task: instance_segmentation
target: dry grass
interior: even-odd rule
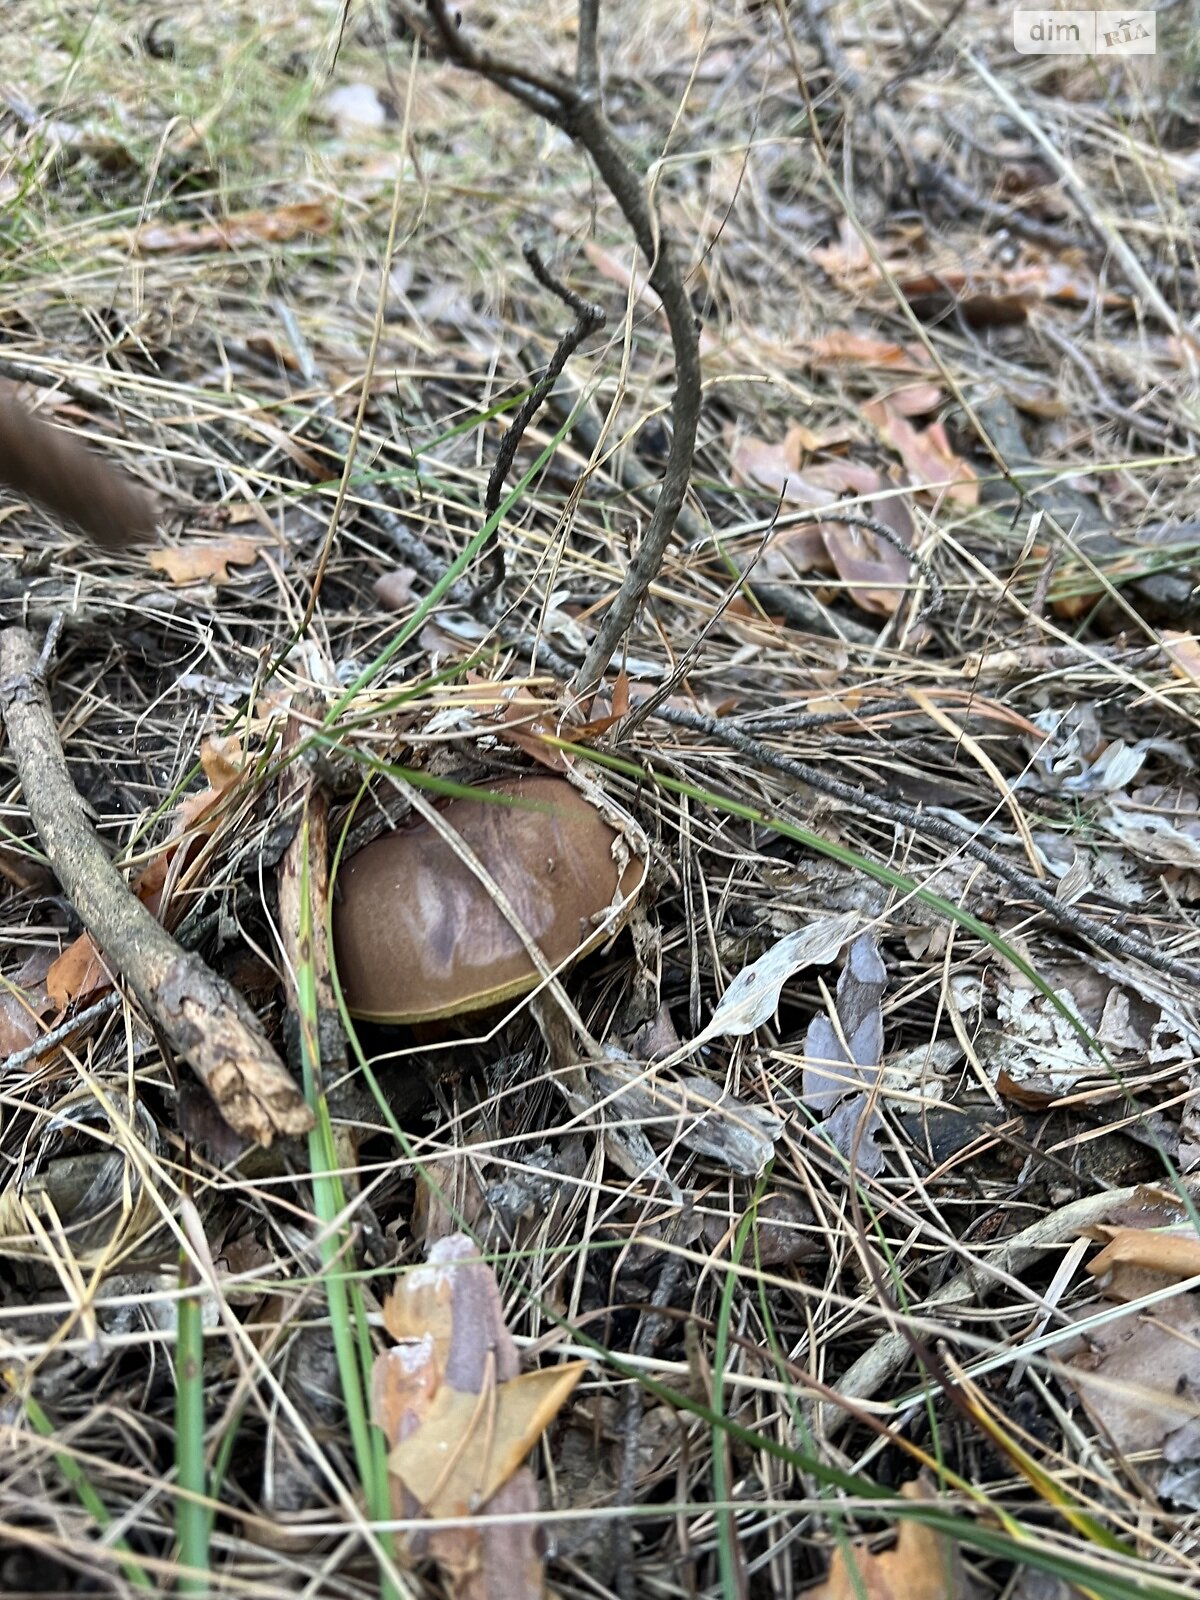
[[[664,713],[595,737],[604,780],[653,840],[655,894],[644,925],[568,979],[590,1033],[642,1063],[698,1034],[736,973],[813,920],[854,910],[886,963],[878,1123],[841,1151],[805,1100],[806,1029],[832,1006],[840,966],[801,970],[771,1021],[744,1037],[717,1037],[682,1065],[776,1123],[773,1165],[757,1180],[687,1143],[691,1115],[608,1097],[601,1113],[579,1113],[526,1010],[477,1040],[360,1034],[385,1105],[356,1070],[329,1088],[367,1320],[395,1275],[458,1217],[493,1260],[510,1329],[532,1362],[584,1354],[592,1368],[535,1456],[555,1594],[797,1595],[822,1575],[837,1540],[884,1526],[844,1474],[893,1490],[932,1459],[980,1595],[1183,1594],[1198,1582],[1194,1447],[1164,1488],[1157,1448],[1127,1447],[1082,1407],[1062,1365],[1083,1318],[1099,1338],[1123,1310],[1086,1275],[1079,1223],[1136,1183],[1181,1191],[1200,1155],[1196,1105],[1196,653],[1167,653],[1162,630],[1196,630],[1196,234],[1199,106],[1187,6],[1159,14],[1160,52],[1120,69],[1011,53],[1005,13],[971,0],[943,26],[923,8],[660,5],[609,5],[601,29],[608,102],[686,252],[705,341],[706,398],[689,512],[628,648],[628,679],[670,689]],[[616,281],[633,258],[619,215],[578,152],[492,87],[423,58],[380,6],[175,4],[148,33],[144,7],[8,1],[0,44],[0,358],[34,373],[165,500],[169,544],[252,537],[258,559],[191,587],[47,533],[25,512],[0,522],[0,592],[60,605],[75,579],[92,621],[68,634],[51,685],[70,766],[115,853],[134,870],[160,845],[206,739],[236,731],[263,781],[243,787],[169,892],[172,926],[239,985],[278,1036],[287,987],[275,878],[287,831],[273,784],[281,714],[301,694],[339,708],[328,769],[336,830],[396,796],[384,779],[352,806],[367,761],[465,782],[520,768],[525,757],[494,739],[457,667],[547,694],[613,589],[648,513],[626,470],[661,462],[672,353],[653,301]],[[5,1593],[167,1591],[175,1574],[178,1253],[203,1283],[206,1461],[221,1464],[211,1548],[213,1594],[357,1597],[380,1593],[335,1353],[308,1151],[238,1152],[130,1005],[107,995],[56,1042],[0,1066],[1,1586]],[[446,601],[388,657],[402,623],[472,536],[504,418],[564,315],[530,280],[519,247],[530,232],[610,321],[570,369],[610,428],[599,453],[568,436],[504,518],[504,610],[484,628]],[[868,611],[845,576],[780,557],[779,489],[746,466],[799,422],[815,455],[877,471],[854,510],[907,509],[920,561]],[[29,818],[5,753],[1,823],[21,868],[4,901],[3,974],[28,995],[78,926],[30,864]],[[985,485],[978,501],[904,486],[863,405],[913,380],[937,386],[929,410]],[[466,17],[525,58],[571,61],[574,6],[510,4]],[[372,84],[390,108],[386,127],[340,132],[323,109],[331,87]],[[954,843],[956,827],[1076,908],[1074,927]],[[1019,969],[1024,963],[1105,1048],[1090,1054]],[[726,605],[738,569],[774,553],[769,588]],[[1151,1327],[1190,1308],[1192,1290],[1159,1277]],[[358,450],[319,591],[313,590],[354,429]],[[416,560],[410,601],[388,611],[373,585]],[[851,802],[796,781],[772,756],[861,791]],[[409,1594],[446,1593],[432,1567],[396,1559]],[[853,331],[877,350],[836,362],[815,343]],[[544,412],[517,458],[523,472],[559,425]],[[274,237],[264,218],[301,205],[311,226]],[[1097,1564],[1083,1589],[1052,1576],[1058,1560]],[[206,248],[202,229],[243,218],[231,248]],[[36,1198],[41,1182],[69,1214],[64,1232]],[[888,341],[915,351],[893,372],[877,352]],[[658,1165],[629,1173],[646,1134]]]

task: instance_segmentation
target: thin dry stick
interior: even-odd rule
[[[561,337],[544,371],[520,406],[501,445],[486,487],[484,509],[486,518],[491,518],[499,508],[505,478],[510,470],[522,437],[561,374],[569,358],[588,335],[602,326],[606,319],[602,308],[585,301],[550,273],[533,245],[527,242],[523,252],[535,279],[559,298],[575,313],[575,322]],[[479,608],[500,586],[505,574],[504,557],[497,526],[480,550],[480,557],[489,554],[491,570],[470,599],[471,609]]]
[[[311,1126],[311,1114],[297,1085],[283,1067],[244,998],[195,954],[182,950],[126,885],[85,817],[83,804],[73,785],[58,737],[44,678],[44,664],[28,631],[12,627],[0,631],[0,705],[22,790],[40,841],[59,881],[90,934],[132,989],[160,1031],[206,1086],[227,1122],[240,1134],[266,1147],[277,1135],[299,1135]]]
[[[1049,136],[1041,124],[970,49],[962,49],[960,56],[967,66],[987,87],[1011,118],[1030,135],[1057,174],[1084,222],[1118,263],[1130,286],[1139,296],[1146,309],[1153,311],[1170,332],[1194,352],[1197,347],[1196,335],[1182,325],[1176,312],[1167,303],[1114,223],[1100,211],[1059,143]]]
[[[1006,860],[971,833],[942,818],[901,801],[891,800],[826,775],[816,768],[783,755],[744,733],[730,721],[661,705],[652,712],[655,717],[716,738],[764,766],[783,773],[861,814],[908,828],[920,835],[936,838],[970,854],[1052,916],[1055,922],[1113,954],[1134,959],[1190,985],[1200,984],[1200,971],[1134,935],[1118,932],[1055,897],[1054,893]]]
[[[598,0],[582,0],[575,80],[551,68],[538,68],[497,56],[469,40],[451,19],[443,0],[427,0],[427,17],[409,0],[401,7],[406,20],[449,60],[491,81],[560,128],[588,153],[630,226],[636,242],[649,265],[649,283],[660,298],[668,323],[675,359],[675,384],[672,403],[673,433],[663,478],[649,523],[622,582],[573,681],[572,690],[583,698],[599,683],[659,570],[689,484],[702,396],[698,333],[695,318],[676,258],[675,249],[624,146],[608,122],[603,109],[597,49]]]
[[[1078,1236],[1084,1229],[1104,1219],[1139,1193],[1138,1185],[1083,1197],[1044,1217],[1002,1243],[993,1256],[979,1259],[928,1297],[919,1311],[924,1318],[945,1307],[969,1303],[984,1294],[996,1275],[1017,1273],[1053,1248]],[[910,1341],[901,1333],[889,1332],[881,1337],[858,1358],[834,1386],[839,1400],[849,1409],[852,1402],[868,1400],[901,1368],[911,1353]],[[826,1430],[837,1423],[842,1405],[824,1407],[823,1426]]]

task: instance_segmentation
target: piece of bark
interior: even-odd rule
[[[182,950],[126,885],[85,817],[83,805],[73,786],[59,741],[35,643],[24,629],[13,627],[0,631],[0,706],[25,800],[43,848],[67,897],[116,972],[128,983],[163,1036],[194,1070],[233,1129],[260,1144],[268,1146],[277,1135],[299,1135],[312,1126],[312,1113],[241,995],[196,955]]]

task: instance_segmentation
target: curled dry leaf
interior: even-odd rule
[[[889,399],[869,401],[863,408],[863,415],[901,458],[914,484],[941,493],[963,506],[972,507],[979,503],[979,482],[974,469],[950,448],[942,423],[933,423],[923,430],[916,429]]]
[[[781,939],[759,959],[741,971],[730,984],[706,1026],[694,1041],[698,1045],[719,1036],[744,1036],[768,1021],[777,1010],[784,985],[796,972],[809,965],[825,965],[834,960],[849,937],[858,918],[858,912],[822,919]]]
[[[561,773],[568,769],[565,755],[550,740],[559,737],[579,737],[583,729],[560,731],[560,714],[557,708],[528,685],[521,682],[494,682],[477,673],[469,673],[466,678],[473,691],[472,699],[486,728],[498,738],[522,750],[543,767]]]
[[[1092,1236],[1105,1242],[1105,1248],[1087,1264],[1087,1272],[1096,1277],[1103,1277],[1119,1266],[1129,1266],[1148,1270],[1177,1280],[1200,1275],[1200,1238],[1193,1228],[1185,1232],[1163,1232],[1134,1227],[1114,1227],[1101,1225],[1090,1231]]]
[[[133,893],[156,916],[160,916],[161,897],[172,865],[181,847],[188,848],[200,838],[212,834],[216,825],[215,812],[224,795],[243,777],[247,766],[239,738],[210,738],[201,745],[200,761],[210,786],[197,794],[185,796],[178,807],[172,833],[132,883]],[[51,965],[46,975],[46,994],[58,1010],[111,989],[112,981],[102,956],[90,935],[84,932],[68,945]]]

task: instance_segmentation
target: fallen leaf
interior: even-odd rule
[[[847,443],[851,436],[846,428],[837,429],[823,434],[816,433],[802,423],[792,422],[785,433],[784,450],[789,458],[800,464],[805,456],[812,456]]]
[[[778,1008],[784,984],[798,971],[809,965],[824,965],[834,960],[849,937],[858,919],[857,911],[822,919],[781,939],[761,957],[738,973],[727,988],[708,1023],[694,1041],[697,1045],[715,1037],[746,1035],[769,1020]]]
[[[426,1515],[434,1518],[466,1516],[480,1509],[516,1472],[571,1394],[588,1364],[576,1362],[523,1374],[478,1393],[461,1391],[443,1382],[431,1400],[420,1427],[394,1447],[389,1456],[389,1470],[400,1479]]]
[[[1129,1309],[1090,1329],[1085,1343],[1081,1340],[1061,1372],[1078,1394],[1083,1406],[1119,1454],[1161,1453],[1176,1464],[1200,1453],[1196,1432],[1200,1409],[1200,1295],[1186,1293],[1157,1305],[1146,1315]],[[1139,1477],[1157,1478],[1163,1469],[1145,1461],[1138,1466]]]
[[[1002,281],[976,284],[962,275],[928,275],[902,281],[899,286],[916,315],[925,321],[941,318],[953,309],[971,327],[1005,326],[1026,321],[1032,306],[1041,298],[1033,284],[1007,289]]]
[[[908,1518],[901,1518],[894,1548],[875,1554],[864,1544],[856,1544],[848,1551],[835,1549],[826,1582],[808,1591],[807,1600],[967,1600],[978,1591],[965,1572],[957,1545],[936,1531]],[[920,1478],[903,1485],[899,1493],[906,1499],[935,1503],[935,1496]]]
[[[1173,671],[1180,679],[1200,688],[1200,641],[1194,633],[1188,634],[1165,630],[1160,635],[1162,645],[1170,661]]]
[[[882,398],[893,410],[906,417],[923,416],[935,411],[942,402],[945,392],[941,385],[931,382],[920,382],[910,384],[891,390]]]
[[[67,946],[51,966],[46,978],[47,995],[58,1010],[63,1010],[80,998],[105,992],[113,986],[99,951],[89,935],[85,932]]]
[[[536,1509],[537,1488],[524,1460],[569,1397],[587,1364],[578,1362],[521,1374],[518,1351],[506,1326],[496,1276],[464,1234],[436,1239],[424,1265],[402,1273],[384,1304],[384,1325],[398,1343],[377,1358],[373,1374],[372,1411],[389,1444],[394,1509],[398,1517],[489,1514],[487,1523],[415,1532],[408,1541],[413,1557],[431,1555],[451,1581],[456,1600],[541,1600],[543,1569],[535,1522],[505,1528],[492,1514]]]
[[[756,569],[761,578],[776,580],[814,569],[836,572],[846,584],[848,597],[866,611],[888,616],[897,609],[910,575],[910,564],[899,549],[870,531],[832,519],[780,528],[771,534],[762,552]],[[815,463],[797,472],[798,442],[791,431],[782,443],[770,444],[753,436],[742,436],[731,449],[731,466],[741,480],[769,490],[786,502],[795,502],[828,512],[847,494],[864,497],[880,494],[890,486],[872,467],[842,459]],[[893,529],[901,546],[911,543],[912,520],[900,498],[889,498],[867,508],[874,519]],[[860,514],[854,502],[846,502],[847,514]]]
[[[386,609],[397,612],[408,609],[413,601],[413,585],[418,575],[415,568],[402,566],[381,574],[374,582],[373,590],[376,597]]]
[[[1089,1231],[1094,1236],[1107,1241],[1104,1249],[1087,1264],[1086,1270],[1092,1275],[1098,1277],[1108,1274],[1118,1265],[1128,1265],[1152,1270],[1172,1278],[1188,1278],[1200,1274],[1200,1238],[1193,1228],[1186,1233],[1165,1232],[1129,1227],[1101,1227]]]
[[[258,542],[246,536],[235,537],[154,551],[148,558],[150,567],[164,573],[176,587],[204,580],[220,584],[231,582],[228,565],[251,565],[257,560],[260,552]]]
[[[1113,796],[1106,811],[1099,819],[1101,827],[1115,838],[1128,850],[1152,863],[1195,870],[1200,869],[1200,817],[1188,803],[1190,797],[1165,795],[1149,789],[1141,789],[1129,798]]]
[[[482,692],[474,702],[485,728],[503,741],[522,750],[545,768],[557,772],[566,772],[568,764],[564,753],[551,741],[557,737],[576,738],[586,736],[584,728],[578,726],[560,731],[560,713],[552,703],[540,697],[524,683],[507,683],[488,680],[478,673],[468,673],[467,682]]]
[[[883,1051],[882,999],[886,983],[886,970],[873,937],[861,933],[850,946],[836,989],[836,1023],[823,1013],[817,1013],[810,1022],[805,1040],[802,1096],[806,1105],[820,1116],[826,1116],[843,1097],[871,1088],[877,1078]]]
[[[933,362],[922,345],[902,345],[847,330],[835,330],[829,334],[813,339],[800,346],[798,352],[814,366],[838,365],[928,370]]]
[[[821,523],[820,530],[822,541],[837,573],[846,586],[847,595],[860,609],[876,615],[890,616],[896,612],[908,588],[911,578],[911,564],[900,549],[871,529],[851,523]],[[873,508],[878,521],[885,521],[877,515],[879,508]]]
[[[40,1033],[35,1005],[36,997],[24,994],[11,985],[0,991],[0,1061],[33,1043]]]
[[[899,455],[915,485],[945,496],[964,506],[975,506],[979,499],[979,483],[974,468],[951,450],[942,424],[934,423],[919,431],[885,399],[868,401],[862,408],[864,417]]]
[[[994,1073],[997,1090],[1016,1103],[1035,1109],[1057,1101],[1077,1090],[1082,1080],[1097,1073],[1098,1061],[1062,1011],[1048,997],[1033,989],[1001,984],[997,1000],[997,1030],[986,1035],[980,1058]],[[1078,1001],[1069,987],[1055,988],[1054,995],[1070,1015],[1078,1015]]]
[[[212,790],[217,794],[222,794],[238,782],[247,768],[241,739],[234,735],[227,737],[209,737],[202,742],[200,753],[201,766]]]

